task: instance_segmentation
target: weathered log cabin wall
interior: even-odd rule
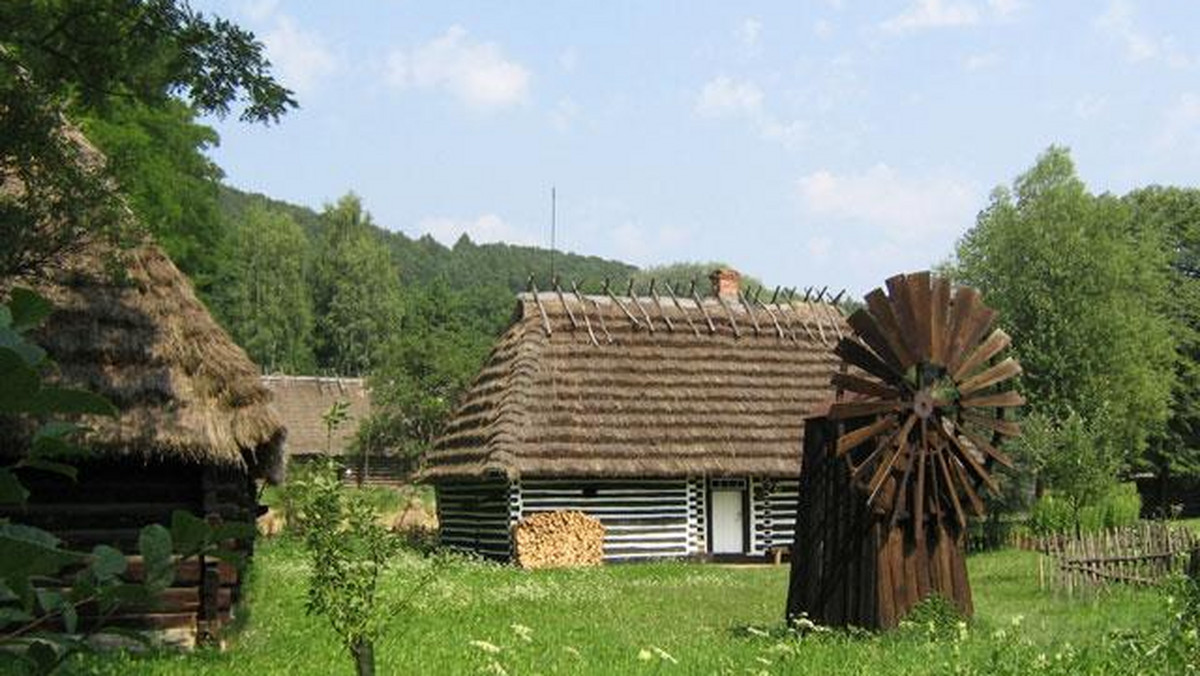
[[[436,484],[439,519],[443,544],[501,560],[511,558],[510,528],[521,519],[532,514],[562,510],[583,512],[600,520],[605,527],[604,560],[610,562],[703,556],[708,555],[707,480],[700,477],[672,479],[615,478],[607,479],[547,478],[512,481],[447,481]],[[747,518],[749,548],[746,555],[761,555],[776,547],[791,546],[798,488],[796,480],[746,479],[750,492],[750,512]]]
[[[886,518],[869,510],[860,490],[852,486],[848,463],[834,453],[834,441],[838,436],[837,425],[825,418],[814,418],[807,421],[787,606],[789,621],[804,615],[818,624],[833,626],[855,626],[874,629],[895,627],[912,608],[929,595],[938,594],[952,602],[967,616],[973,609],[961,534],[947,532],[940,519],[929,521],[924,542],[914,542],[904,528],[890,528]]]
[[[88,551],[100,544],[116,547],[128,555],[128,579],[140,581],[143,571],[140,557],[136,555],[138,535],[143,527],[153,524],[170,525],[174,510],[188,511],[199,517],[253,523],[257,507],[255,485],[244,470],[207,467],[171,461],[149,462],[109,459],[81,464],[77,481],[38,471],[21,471],[21,479],[31,493],[27,505],[0,508],[0,516],[52,532],[73,550]],[[195,558],[179,563],[174,582],[152,605],[126,605],[105,620],[109,625],[156,631],[165,642],[185,646],[214,635],[231,620],[241,593],[241,577],[234,566],[213,559]],[[252,554],[253,540],[231,543],[234,549],[247,555]],[[84,608],[80,619],[85,623],[96,617],[94,609]]]

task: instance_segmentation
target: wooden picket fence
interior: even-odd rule
[[[1035,547],[1043,554],[1039,561],[1039,579],[1041,587],[1065,592],[1070,595],[1085,593],[1113,583],[1141,585],[1153,585],[1171,575],[1186,571],[1191,556],[1200,557],[1200,538],[1193,531],[1159,522],[1142,522],[1132,526],[1107,530],[1079,537],[1055,536],[1040,538]]]

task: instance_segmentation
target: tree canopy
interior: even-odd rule
[[[116,188],[131,191],[135,213],[151,204],[157,191],[139,191],[140,178],[165,186],[149,156],[171,163],[180,143],[192,147],[182,158],[193,166],[176,166],[179,175],[202,178],[213,169],[204,165],[198,151],[216,138],[189,126],[191,112],[225,115],[239,106],[243,121],[273,122],[295,104],[290,92],[274,81],[260,43],[251,34],[227,20],[193,11],[184,0],[14,0],[0,4],[0,110],[0,167],[22,187],[0,193],[0,237],[6,244],[0,257],[0,277],[35,272],[91,236],[119,237],[132,227]],[[76,133],[66,119],[86,116],[132,130],[159,130],[154,144],[142,144],[138,162],[113,173]],[[95,130],[127,148],[138,147],[120,129],[96,124]],[[181,191],[197,188],[184,182]]]
[[[1078,414],[1078,428],[1089,430],[1097,446],[1096,453],[1118,451],[1126,463],[1134,462],[1145,447],[1148,437],[1166,422],[1173,380],[1174,346],[1170,322],[1163,313],[1169,295],[1165,248],[1155,229],[1135,230],[1129,203],[1109,195],[1091,195],[1077,175],[1067,149],[1052,146],[1009,187],[998,187],[975,225],[958,243],[955,273],[960,280],[981,289],[990,305],[1000,311],[1000,323],[1012,334],[1014,348],[1026,372],[1020,383],[1033,411],[1061,423]]]

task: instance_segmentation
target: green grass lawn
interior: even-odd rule
[[[969,627],[933,633],[919,625],[883,637],[824,632],[797,639],[782,630],[787,567],[738,567],[677,563],[608,566],[594,569],[527,572],[504,566],[466,562],[454,563],[417,597],[414,606],[391,617],[377,651],[380,674],[622,674],[627,673],[826,674],[1025,673],[1035,666],[1066,673],[1138,668],[1168,673],[1120,644],[1126,632],[1150,630],[1169,621],[1164,593],[1119,589],[1088,600],[1070,600],[1037,590],[1037,555],[1007,550],[970,558],[977,613]],[[264,543],[255,559],[244,628],[231,638],[227,652],[201,650],[191,654],[90,658],[81,665],[85,672],[103,674],[350,674],[350,664],[322,619],[304,614],[306,569],[300,549],[286,539]],[[398,597],[421,574],[423,562],[408,559],[389,578],[388,589]]]

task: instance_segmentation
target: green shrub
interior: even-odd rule
[[[1128,526],[1137,522],[1141,509],[1141,499],[1134,483],[1118,484],[1096,504],[1082,508],[1080,514],[1080,528],[1082,532],[1094,532],[1108,528]],[[1031,507],[1028,523],[1029,530],[1035,535],[1045,535],[1071,532],[1074,527],[1072,510],[1069,502],[1052,492],[1048,492]]]

